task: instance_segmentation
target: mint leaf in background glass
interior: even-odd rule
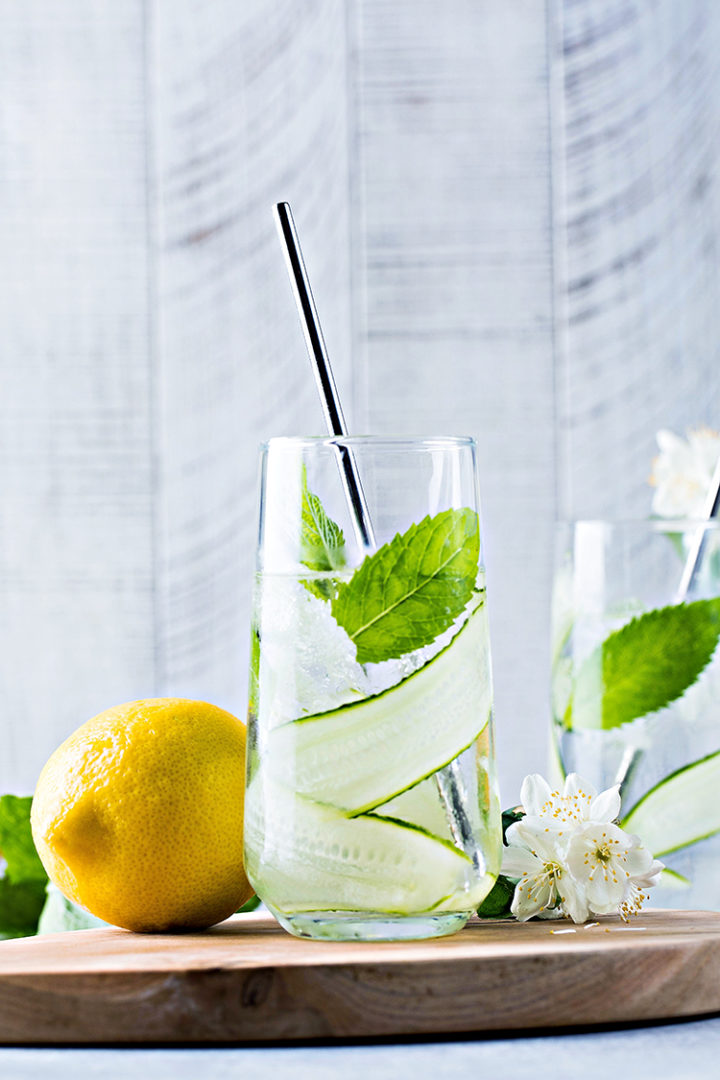
[[[633,620],[610,635],[583,663],[575,680],[573,694],[564,718],[565,727],[610,729],[662,708],[678,698],[695,682],[712,657],[720,638],[720,597],[653,610]]]
[[[479,559],[479,521],[475,511],[466,508],[448,510],[422,520],[366,558],[347,583],[341,584],[332,605],[332,614],[356,644],[358,663],[379,662],[398,657],[429,644],[448,628],[467,606],[476,587]]]
[[[303,464],[302,480],[300,562],[309,569],[321,572],[337,570],[345,565],[345,544],[343,531],[326,513],[318,496],[309,490],[306,469]],[[329,599],[336,593],[332,583],[326,580],[315,580],[309,579],[304,581],[305,587],[321,599]]]

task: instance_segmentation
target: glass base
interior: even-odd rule
[[[335,911],[319,911],[290,914],[279,912],[266,902],[267,907],[285,930],[296,937],[337,941],[393,941],[426,939],[450,935],[462,929],[470,916],[471,912],[466,912],[407,916],[378,913]]]

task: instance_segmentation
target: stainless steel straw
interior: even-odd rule
[[[675,597],[675,604],[686,602],[699,570],[706,541],[706,529],[700,525],[696,531],[684,567],[680,582]],[[629,745],[625,750],[615,777],[615,783],[619,785],[622,796],[644,752],[639,748]],[[702,520],[708,521],[717,516],[720,505],[720,459],[719,457],[703,507]]]
[[[343,437],[348,434],[320,323],[309,282],[290,206],[286,201],[274,205],[274,213],[290,279],[329,432],[333,436]],[[445,807],[449,825],[455,841],[470,857],[477,869],[479,860],[471,823],[465,806],[466,798],[463,780],[458,764],[455,760],[436,774],[437,786]],[[359,543],[368,550],[376,546],[370,515],[354,456],[348,446],[339,444],[337,448],[340,455],[341,474],[352,513],[353,524]]]
[[[316,308],[290,207],[286,201],[274,206],[274,212],[288,271],[329,432],[332,436],[347,437],[347,429]],[[348,446],[338,445],[343,481],[352,512],[353,523],[359,543],[370,550],[376,545],[369,512],[354,456]]]
[[[690,548],[676,596],[676,603],[681,603],[685,601],[693,585],[699,569],[706,540],[706,529],[698,528]],[[717,515],[720,508],[720,458],[718,460],[703,508],[702,518],[709,521]]]

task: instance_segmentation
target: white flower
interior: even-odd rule
[[[623,918],[639,911],[645,896],[642,889],[655,884],[662,867],[642,844],[638,837],[626,833],[617,826],[609,823],[587,822],[578,826],[567,847],[567,867],[578,883],[583,887],[588,907],[593,914],[602,915],[619,911]]]
[[[623,919],[638,912],[647,896],[645,891],[657,882],[663,864],[655,860],[637,836],[625,833],[615,822],[620,810],[620,797],[617,785],[598,794],[593,786],[574,773],[567,777],[562,791],[553,790],[539,774],[527,775],[521,789],[522,807],[526,815],[507,829],[503,854],[502,873],[516,884],[510,911],[517,919],[570,917],[576,923],[584,922],[588,917],[619,912]]]
[[[525,921],[534,916],[557,917],[566,914],[577,923],[584,922],[588,916],[588,909],[583,895],[567,868],[561,843],[556,833],[523,820],[508,827],[506,837],[508,844],[503,853],[502,872],[512,879],[518,879],[511,907],[512,914],[520,921]]]
[[[609,823],[616,819],[620,811],[621,802],[618,785],[608,789],[598,795],[593,785],[584,780],[576,773],[570,773],[565,781],[563,791],[553,790],[541,775],[533,774],[526,777],[521,788],[521,802],[528,819],[562,835],[579,823],[586,822]]]
[[[665,864],[653,859],[650,867],[646,873],[631,877],[627,884],[626,893],[619,907],[619,913],[626,922],[631,914],[638,914],[644,901],[649,899],[646,890],[657,884]]]
[[[667,430],[661,430],[656,434],[660,453],[654,460],[650,483],[656,487],[652,503],[653,512],[661,517],[699,519],[703,517],[704,504],[720,454],[720,434],[705,427],[688,431],[687,440]]]

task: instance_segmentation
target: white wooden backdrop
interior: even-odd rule
[[[719,307],[717,302],[720,4],[709,0],[290,0],[0,0],[0,790],[30,791],[47,753],[78,723],[112,703],[156,693],[204,697],[243,713],[255,516],[256,446],[272,434],[322,431],[322,422],[269,213],[274,200],[292,201],[342,392],[359,431],[468,432],[479,440],[495,666],[500,765],[506,802],[515,799],[521,775],[544,766],[547,721],[547,618],[554,518],[561,515],[646,514],[654,430],[720,420]]]

